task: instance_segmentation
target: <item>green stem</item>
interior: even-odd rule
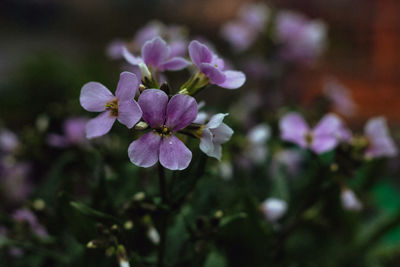
[[[157,266],[159,267],[163,267],[164,265],[164,261],[166,246],[166,236],[169,211],[161,211],[160,226],[159,231],[160,237],[160,241],[158,253],[158,261]],[[167,187],[166,182],[165,171],[162,165],[160,163],[158,167],[159,179],[159,183],[160,193],[162,201],[162,205],[166,205],[167,203]]]

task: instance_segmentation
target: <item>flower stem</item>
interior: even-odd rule
[[[166,211],[162,210],[161,212],[160,221],[160,227],[159,231],[160,235],[160,240],[158,254],[158,259],[157,266],[159,267],[163,267],[164,265],[164,261],[166,246],[166,234],[169,212],[170,211]],[[160,163],[158,167],[159,179],[159,183],[160,193],[163,205],[167,205],[167,186],[166,182],[165,171],[162,165]]]

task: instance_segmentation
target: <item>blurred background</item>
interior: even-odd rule
[[[3,0],[0,4],[0,74],[1,116],[11,128],[21,127],[39,114],[47,110],[53,102],[65,102],[66,95],[77,97],[82,83],[101,76],[102,72],[110,71],[110,61],[104,52],[108,43],[117,37],[127,39],[131,38],[138,28],[154,18],[167,23],[177,23],[186,25],[193,33],[206,34],[211,40],[218,35],[220,26],[225,22],[235,17],[240,6],[249,1],[241,0],[186,0],[166,1],[148,0],[144,1],[112,0],[64,1],[40,0]],[[291,0],[267,1],[272,7],[287,8],[302,12],[312,18],[322,19],[328,26],[329,47],[318,66],[304,74],[304,82],[301,86],[307,91],[305,102],[321,89],[321,81],[327,73],[336,77],[340,82],[351,90],[353,97],[359,108],[356,120],[364,120],[371,116],[384,115],[394,124],[400,123],[400,92],[398,88],[400,81],[400,55],[397,50],[400,45],[400,3],[395,0],[356,0],[352,1],[338,0],[328,2],[315,0],[299,1]],[[78,77],[86,71],[87,77]]]

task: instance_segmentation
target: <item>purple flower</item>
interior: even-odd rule
[[[323,93],[329,98],[333,105],[334,110],[344,116],[353,116],[356,112],[356,106],[350,94],[350,91],[337,81],[333,79],[329,79],[324,85]]]
[[[228,115],[227,113],[225,114],[220,113],[211,117],[209,122],[205,126],[202,132],[202,136],[200,140],[200,148],[203,152],[209,156],[220,160],[222,155],[222,149],[221,144],[225,143],[225,142],[229,141],[233,133],[233,130],[223,122],[224,117]]]
[[[228,41],[232,45],[233,49],[239,52],[243,51],[249,48],[255,41],[259,33],[248,27],[248,25],[240,21],[233,21],[225,24],[221,30],[222,37]]]
[[[6,162],[0,162],[1,166],[0,175],[0,191],[5,200],[13,204],[20,203],[24,201],[30,194],[32,190],[32,185],[29,179],[29,174],[31,169],[30,165],[26,163],[22,163],[10,164]]]
[[[171,170],[181,170],[187,168],[192,158],[192,153],[174,134],[194,121],[197,115],[197,104],[194,98],[187,95],[179,94],[173,96],[169,101],[167,94],[160,90],[154,89],[146,89],[140,96],[138,101],[143,113],[143,120],[154,130],[145,134],[135,141],[130,144],[128,152],[131,162],[140,167],[148,167],[152,166],[159,161],[162,166]]]
[[[136,57],[132,54],[125,48],[123,50],[123,56],[130,64],[134,65],[138,65],[142,63],[146,64],[153,71],[157,70],[161,71],[170,70],[180,70],[188,66],[191,63],[181,57],[172,56],[171,49],[164,40],[159,37],[156,37],[151,40],[146,42],[143,46],[141,52],[141,57]]]
[[[66,147],[72,145],[77,145],[84,144],[86,140],[85,135],[85,128],[88,121],[86,118],[80,117],[74,117],[66,120],[63,125],[63,129],[64,135],[54,134],[49,134],[47,142],[48,141],[49,145],[57,147]]]
[[[286,149],[284,150],[279,151],[273,156],[271,166],[271,173],[274,177],[275,176],[279,174],[280,170],[285,170],[289,175],[293,176],[297,174],[300,168],[303,158],[300,152],[300,151],[293,149]]]
[[[325,115],[313,129],[310,129],[308,125],[298,113],[293,112],[284,116],[281,120],[279,125],[280,127],[282,140],[292,142],[303,148],[309,148],[319,155],[335,148],[339,141],[339,134],[343,126],[342,122],[336,115],[332,114]]]
[[[15,133],[7,129],[3,128],[4,129],[0,129],[0,152],[11,153],[15,152],[18,148],[20,144],[18,138]]]
[[[296,13],[288,11],[278,13],[276,21],[276,30],[277,38],[283,46],[283,50],[282,52],[284,59],[301,63],[309,63],[314,61],[323,51],[325,45],[326,33],[326,28],[324,24],[317,20],[309,20],[305,17]]]
[[[23,223],[27,223],[30,227],[32,232],[36,234],[38,237],[45,238],[49,235],[48,234],[46,230],[38,221],[36,216],[29,210],[25,208],[21,209],[19,209],[14,212],[12,216],[12,217],[16,222]]]
[[[364,130],[365,136],[368,140],[368,147],[365,153],[366,158],[389,157],[393,157],[397,155],[398,151],[396,146],[393,140],[390,135],[385,118],[381,117],[376,117],[370,119],[367,123]]]
[[[139,86],[139,82],[134,73],[124,72],[121,73],[119,82],[116,91],[115,96],[104,86],[100,83],[96,82],[89,82],[82,87],[80,99],[81,106],[88,111],[98,112],[102,112],[99,116],[89,121],[86,126],[86,134],[87,138],[92,138],[101,136],[109,132],[116,119],[129,128],[131,128],[140,120],[142,113],[140,107],[134,99],[134,97]]]
[[[246,79],[245,74],[239,71],[225,70],[224,68],[225,66],[224,61],[215,54],[205,45],[197,41],[192,41],[189,45],[189,51],[190,57],[193,62],[199,69],[209,80],[210,83],[229,89],[236,89],[242,86]]]
[[[239,12],[239,18],[233,21],[226,23],[223,27],[221,31],[222,36],[231,44],[236,51],[243,51],[249,48],[254,42],[260,33],[265,27],[266,22],[269,16],[269,10],[267,6],[263,4],[250,4],[242,7]]]

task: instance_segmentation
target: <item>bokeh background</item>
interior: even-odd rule
[[[102,72],[110,71],[110,62],[107,58],[104,51],[108,43],[116,37],[130,39],[136,30],[150,20],[156,19],[169,23],[178,23],[186,25],[191,31],[200,34],[205,34],[211,39],[218,35],[220,26],[226,21],[235,17],[240,6],[249,1],[241,0],[189,0],[164,1],[150,0],[142,1],[114,0],[62,1],[40,0],[25,0],[21,1],[3,0],[0,4],[0,53],[1,117],[14,127],[21,127],[40,113],[48,109],[53,101],[63,101],[65,94],[76,95],[82,82],[101,76]],[[359,109],[357,120],[364,120],[370,116],[384,115],[394,124],[400,123],[400,94],[398,89],[400,80],[400,55],[397,50],[400,45],[400,4],[397,0],[311,1],[280,0],[266,2],[275,7],[294,9],[314,18],[319,18],[327,23],[329,31],[329,47],[318,67],[305,73],[304,82],[300,86],[310,94],[309,98],[321,89],[321,79],[328,73],[335,76],[340,82],[350,89]],[[77,77],[72,73],[82,68],[87,71],[87,77]],[[70,80],[67,89],[64,80]],[[24,72],[31,72],[30,76],[24,76]],[[20,114],[25,111],[29,108],[28,114]]]
[[[32,199],[38,196],[51,204],[56,202],[54,191],[62,188],[74,193],[74,199],[88,201],[88,192],[93,193],[89,202],[95,208],[112,213],[115,206],[120,205],[138,188],[137,184],[151,185],[156,180],[127,182],[117,179],[108,181],[110,192],[107,196],[115,202],[111,204],[102,196],[101,173],[95,154],[109,166],[117,166],[104,176],[133,175],[140,177],[150,176],[148,171],[132,166],[126,155],[126,147],[131,140],[126,133],[116,137],[111,134],[109,145],[91,150],[87,153],[75,148],[61,152],[48,146],[46,139],[47,133],[62,133],[62,125],[66,118],[77,116],[92,116],[79,105],[79,95],[82,85],[89,81],[99,81],[112,90],[121,71],[121,61],[110,60],[106,53],[107,46],[115,39],[131,40],[138,29],[152,20],[158,20],[168,24],[178,24],[186,26],[192,36],[204,36],[215,44],[220,54],[233,56],[220,36],[221,25],[236,17],[239,9],[244,4],[257,1],[233,0],[36,0],[0,0],[0,128],[5,127],[17,133],[23,144],[20,161],[27,161],[34,167],[29,176],[33,184],[40,185]],[[264,0],[271,8],[295,10],[313,19],[320,19],[326,23],[328,30],[328,44],[325,52],[315,65],[298,69],[280,86],[287,96],[296,100],[296,104],[305,110],[315,105],[315,98],[321,94],[324,82],[332,77],[349,90],[357,107],[357,114],[344,119],[351,129],[361,132],[366,121],[372,116],[386,116],[391,134],[398,143],[400,136],[400,2],[396,0],[333,0],[329,1],[313,0]],[[378,211],[367,210],[364,216],[371,220],[386,212],[391,215],[400,209],[398,174],[400,161],[396,157],[387,168],[379,164],[373,171],[368,166],[363,171],[378,179],[386,180],[371,190],[378,200],[368,194],[362,195],[362,199],[377,203]],[[47,225],[49,233],[68,233],[59,240],[68,240],[60,246],[63,250],[71,242],[71,256],[74,251],[73,246],[79,247],[82,258],[92,258],[102,262],[103,252],[86,252],[85,243],[90,237],[82,233],[80,242],[69,240],[69,222],[62,222],[55,211]],[[199,95],[199,99],[205,99],[210,106],[217,107],[218,112],[224,112],[224,107],[238,100],[247,88],[227,92],[214,86],[215,90],[205,91]],[[204,191],[214,188],[200,200],[197,208],[202,212],[209,206],[201,205],[220,194],[217,189],[226,187],[220,180],[204,180],[200,186]],[[399,257],[400,229],[394,227],[394,231],[385,236],[385,240],[396,244],[389,262],[398,267]],[[240,240],[249,241],[249,248],[244,255],[264,255],[262,251],[250,251],[252,240],[258,240],[258,234],[250,223],[245,225],[251,237],[244,233]],[[254,187],[260,199],[267,196],[267,189],[255,183]],[[318,249],[316,241],[324,242],[325,228],[317,237],[308,243]],[[348,225],[343,223],[336,231],[346,238]],[[336,210],[326,216],[335,223],[336,214],[344,215]],[[234,256],[241,247],[233,247],[229,254]],[[14,210],[13,206],[4,208],[1,215]],[[238,198],[226,189],[221,196],[231,194],[231,199]],[[126,129],[121,126],[114,126],[118,134]],[[256,169],[250,174],[256,176],[264,173]],[[297,250],[295,255],[304,256],[303,250]],[[157,194],[157,188],[151,188],[150,193]],[[58,230],[58,225],[64,225],[65,229]],[[333,250],[340,258],[342,252]],[[391,175],[386,175],[386,169],[390,169]],[[265,90],[269,91],[269,84],[265,84]],[[241,173],[245,180],[248,173]],[[355,222],[350,215],[348,221]],[[210,165],[217,166],[216,160]]]

